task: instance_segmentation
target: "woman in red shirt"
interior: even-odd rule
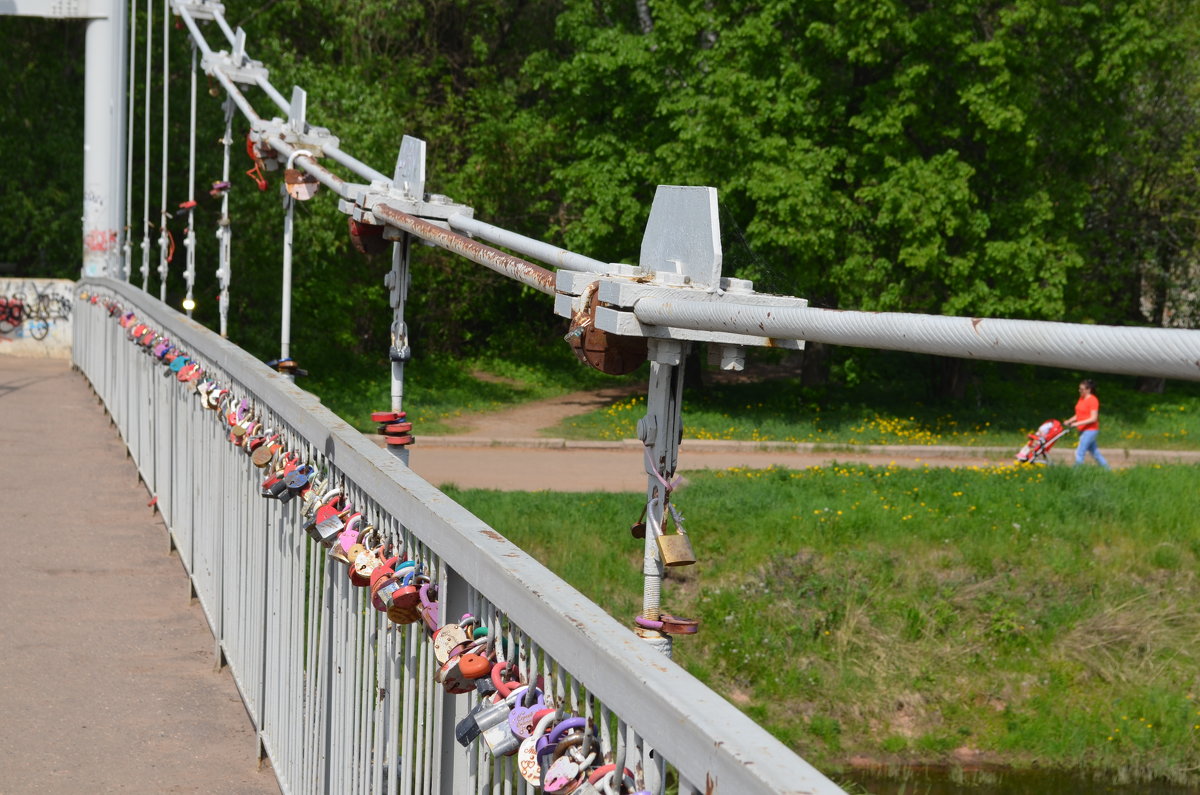
[[[1095,381],[1086,378],[1079,385],[1080,398],[1075,407],[1075,417],[1066,421],[1065,426],[1077,428],[1081,433],[1075,457],[1075,465],[1083,464],[1086,454],[1090,452],[1094,459],[1107,470],[1111,468],[1097,447],[1099,403],[1095,390]]]

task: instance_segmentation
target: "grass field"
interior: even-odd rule
[[[816,765],[829,767],[859,753],[888,763],[944,762],[964,746],[1004,763],[1105,771],[1110,776],[1200,784],[1200,499],[1196,486],[1200,467],[1163,465],[1121,470],[1012,467],[908,470],[835,465],[805,470],[732,470],[695,476],[674,500],[685,516],[700,563],[671,573],[664,589],[664,610],[702,619],[701,633],[676,643],[676,659]],[[453,490],[448,493],[627,624],[641,607],[641,545],[627,531],[642,509],[636,497],[601,494],[505,493]]]

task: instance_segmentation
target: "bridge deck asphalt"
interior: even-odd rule
[[[229,672],[215,670],[214,641],[200,607],[189,599],[189,581],[178,559],[169,549],[165,527],[147,505],[148,497],[118,435],[84,379],[66,360],[0,357],[0,435],[6,452],[0,459],[0,531],[3,539],[0,569],[0,793],[183,792],[264,793],[280,791],[268,764],[259,770],[255,734]]]

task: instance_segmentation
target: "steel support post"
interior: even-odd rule
[[[404,315],[410,275],[411,235],[403,233],[393,246],[393,266],[387,277],[386,284],[390,289],[390,301],[394,314],[391,329],[391,345],[389,351],[391,366],[391,412],[403,411],[404,366],[411,354]],[[389,445],[388,449],[407,466],[409,459],[408,445]]]
[[[283,245],[281,331],[281,347],[280,360],[290,359],[291,294],[292,290],[292,249],[294,210],[295,201],[290,195],[285,198],[285,212]]]
[[[169,267],[169,232],[168,225],[170,217],[167,209],[168,193],[168,155],[169,107],[169,58],[170,0],[164,0],[163,8],[162,35],[163,59],[162,89],[161,184],[161,196],[159,237],[160,253],[159,257],[160,301],[166,302]]]
[[[120,195],[118,180],[124,181],[120,171],[121,158],[112,155],[121,145],[115,138],[120,132],[120,92],[124,89],[119,76],[117,60],[113,58],[113,47],[121,38],[120,25],[110,18],[88,20],[85,39],[84,145],[83,204],[82,224],[83,234],[82,272],[84,276],[114,275],[119,265],[117,259]]]
[[[682,430],[681,413],[684,361],[687,343],[673,340],[648,339],[648,352],[651,368],[647,400],[647,413],[638,423],[637,432],[646,449],[646,470],[648,475],[644,566],[643,617],[655,621],[661,613],[660,601],[663,566],[656,539],[662,532],[671,479],[675,473]],[[658,631],[636,627],[636,633],[669,658],[672,648],[670,636]]]

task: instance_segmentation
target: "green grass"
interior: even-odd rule
[[[811,761],[826,768],[859,753],[893,764],[946,761],[951,750],[967,745],[1013,765],[1068,768],[1200,784],[1200,494],[1195,487],[1200,467],[1154,466],[1121,470],[1011,467],[908,470],[837,465],[805,470],[736,470],[697,475],[676,495],[701,563],[670,572],[663,603],[668,612],[701,618],[701,633],[676,642],[676,659]],[[641,605],[641,545],[627,531],[642,509],[637,498],[621,495],[488,492],[451,489],[450,494],[627,624]]]
[[[987,446],[1020,446],[1028,433],[1048,418],[1064,419],[1072,415],[1080,374],[1039,368],[995,365],[979,367],[982,379],[963,402],[929,399],[921,376],[899,373],[855,386],[801,387],[797,379],[787,378],[766,382],[712,386],[684,392],[684,438],[808,442],[828,445],[889,444]],[[1101,402],[1101,448],[1195,449],[1200,443],[1200,384],[1172,382],[1162,395],[1138,392],[1135,379],[1113,376],[1098,379]],[[645,397],[634,397],[566,422],[552,434],[572,438],[633,438],[637,419],[645,413]]]
[[[482,356],[475,358],[416,358],[405,366],[404,405],[409,418],[414,422],[414,433],[443,434],[453,432],[448,422],[464,414],[491,412],[521,403],[551,398],[574,391],[600,388],[640,377],[635,375],[617,379],[580,365],[563,343],[562,349],[535,350],[533,355],[523,359]],[[385,361],[365,362],[361,359],[352,359],[347,362],[314,368],[314,374],[299,381],[299,385],[319,396],[325,405],[354,427],[365,432],[375,432],[376,426],[370,420],[370,413],[390,408],[391,364]],[[486,373],[486,378],[476,378],[475,373]]]

